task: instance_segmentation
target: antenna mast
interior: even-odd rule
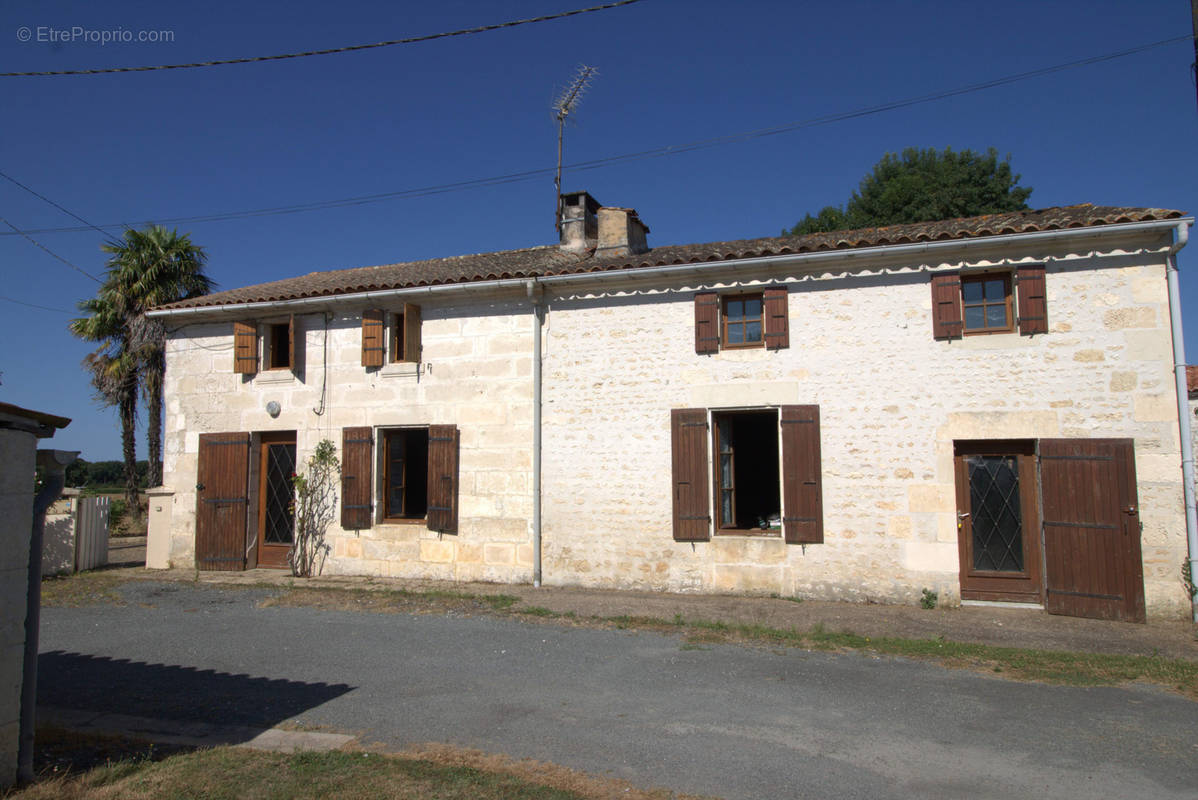
[[[597,73],[597,68],[582,63],[571,83],[553,103],[558,128],[557,147],[557,164],[555,176],[555,227],[560,235],[561,227],[561,180],[564,124],[567,117],[574,112],[591,80]]]

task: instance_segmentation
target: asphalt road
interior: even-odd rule
[[[1128,798],[1187,798],[1198,795],[1198,705],[1150,687],[1077,689],[1015,682],[898,659],[718,645],[688,646],[678,637],[628,631],[577,629],[487,617],[358,613],[255,606],[269,591],[135,582],[123,588],[128,605],[43,609],[38,702],[49,706],[266,727],[288,721],[346,731],[393,746],[435,741],[552,762],[653,787],[731,798]]]

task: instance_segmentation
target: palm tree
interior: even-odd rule
[[[139,388],[147,405],[147,442],[150,486],[162,483],[162,392],[165,369],[165,327],[144,315],[153,307],[211,292],[214,283],[202,272],[207,259],[203,248],[192,243],[188,235],[153,224],[142,230],[127,229],[120,239],[107,242],[100,248],[109,255],[106,278],[96,298],[80,304],[80,308],[92,315],[87,319],[72,322],[72,331],[88,340],[105,342],[106,360],[96,358],[88,365],[102,397],[119,406],[127,477],[136,493],[136,467],[133,440],[137,395]],[[108,395],[97,380],[97,363],[105,363],[107,388],[116,387],[114,395]],[[125,396],[132,385],[132,398]],[[131,511],[136,514],[137,505],[130,505]]]

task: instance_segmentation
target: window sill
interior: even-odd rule
[[[254,376],[254,382],[264,384],[274,384],[295,383],[296,379],[295,374],[288,369],[273,369],[259,372]]]
[[[421,518],[385,518],[380,520],[378,524],[383,525],[410,526],[411,525],[427,525],[427,518],[423,517]]]
[[[387,364],[380,368],[379,375],[384,378],[411,377],[415,377],[419,375],[419,362],[393,362]]]
[[[721,537],[730,537],[735,536],[757,538],[781,538],[783,532],[779,529],[770,529],[766,530],[758,529],[721,529],[715,531],[715,535]]]

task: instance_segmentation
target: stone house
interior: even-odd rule
[[[552,246],[325,272],[212,294],[153,311],[168,325],[164,486],[149,542],[161,562],[213,570],[282,565],[291,539],[287,478],[323,438],[336,442],[343,463],[340,520],[329,528],[325,573],[574,585],[686,592],[745,593],[911,603],[927,588],[945,602],[1002,602],[1042,606],[1052,612],[1125,619],[1185,614],[1188,604],[1176,576],[1187,551],[1167,269],[1192,220],[1173,210],[1084,205],[856,231],[652,248],[635,210],[601,206],[585,192],[564,196],[560,241]]]

